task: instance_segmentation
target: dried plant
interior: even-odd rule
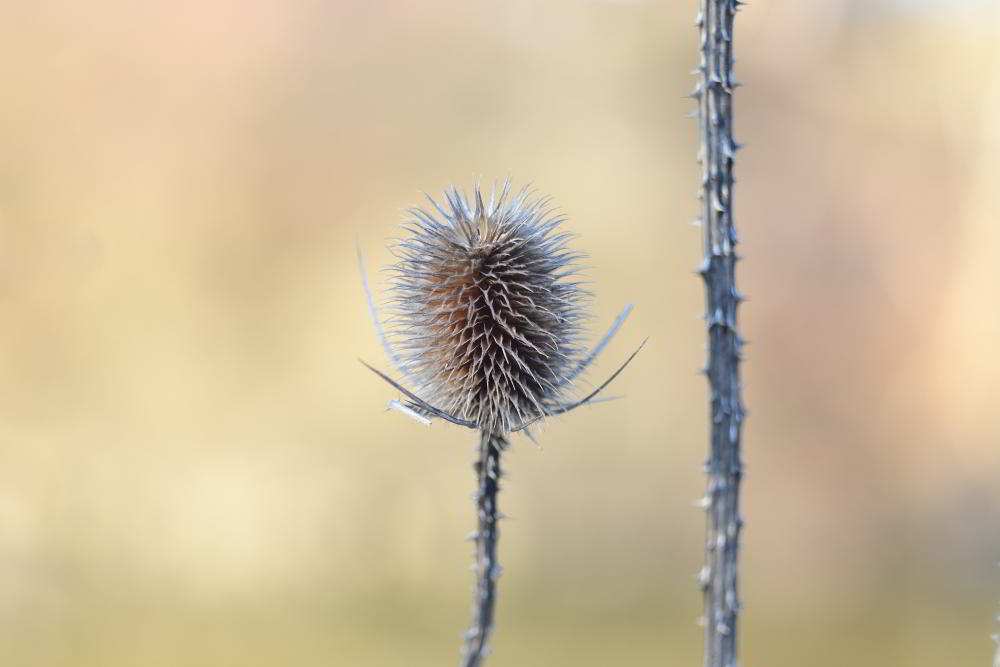
[[[602,384],[582,398],[573,399],[577,377],[586,370],[618,330],[632,308],[626,308],[595,347],[589,350],[582,344],[589,296],[578,279],[580,254],[567,247],[573,235],[560,229],[563,218],[552,214],[547,198],[535,198],[526,187],[513,194],[508,180],[497,195],[495,187],[486,203],[478,186],[471,201],[456,188],[447,189],[445,206],[428,197],[429,209],[409,208],[403,228],[409,234],[391,246],[398,261],[391,268],[387,326],[384,330],[366,281],[365,288],[375,329],[389,359],[408,387],[367,366],[406,397],[403,401],[390,401],[390,405],[427,424],[434,416],[481,432],[476,464],[478,529],[475,534],[477,583],[473,625],[467,633],[463,654],[464,667],[482,665],[493,622],[497,578],[498,498],[502,452],[508,447],[510,433],[524,431],[539,421],[592,402],[638,353],[638,349]]]
[[[738,147],[732,136],[733,51],[732,47],[733,21],[740,0],[702,0],[697,22],[700,34],[699,81],[692,95],[697,101],[700,134],[701,206],[700,220],[704,233],[704,259],[699,271],[704,280],[706,295],[706,319],[708,330],[708,358],[705,370],[710,384],[711,446],[707,465],[708,482],[704,504],[707,514],[706,557],[700,580],[704,598],[705,667],[734,667],[738,666],[737,622],[740,606],[738,587],[739,565],[739,541],[742,524],[739,508],[739,492],[742,475],[741,434],[745,413],[739,367],[743,342],[737,328],[737,309],[742,299],[735,286],[736,246],[738,239],[734,228],[732,204],[733,156]]]

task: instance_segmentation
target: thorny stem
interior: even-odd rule
[[[743,342],[737,330],[737,307],[742,299],[735,287],[735,273],[737,236],[734,230],[731,199],[733,156],[738,146],[732,138],[732,27],[739,0],[702,0],[697,23],[700,33],[700,79],[693,94],[699,105],[701,184],[701,221],[704,231],[704,261],[699,271],[705,281],[709,346],[706,371],[711,391],[711,449],[707,463],[706,520],[706,557],[700,580],[704,598],[705,667],[738,667],[737,619],[740,608],[738,591],[739,543],[742,521],[739,512],[739,488],[742,475],[740,448],[742,422],[744,418],[739,367]]]
[[[466,634],[462,663],[463,667],[478,667],[483,664],[488,651],[487,644],[492,627],[496,593],[496,581],[501,573],[501,567],[497,561],[496,552],[499,534],[497,523],[500,518],[497,506],[497,499],[501,474],[500,462],[502,452],[509,444],[505,436],[485,430],[481,432],[478,459],[474,466],[478,480],[476,499],[478,518],[478,529],[475,534],[477,583],[474,601],[474,616],[473,625]]]

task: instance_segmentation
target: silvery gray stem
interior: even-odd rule
[[[482,665],[488,652],[487,643],[492,627],[496,593],[496,581],[501,573],[501,567],[497,561],[496,553],[499,534],[497,523],[500,517],[497,505],[497,499],[501,474],[500,462],[502,453],[509,441],[501,434],[483,430],[480,435],[480,444],[478,458],[474,466],[478,480],[476,502],[478,517],[478,529],[475,534],[477,583],[475,592],[473,625],[466,634],[462,665],[466,667],[477,667]]]
[[[708,346],[707,374],[711,393],[711,446],[706,468],[708,477],[705,504],[707,517],[705,565],[699,580],[704,594],[705,667],[738,667],[737,619],[740,608],[738,591],[739,543],[742,521],[739,512],[739,490],[742,473],[740,442],[744,414],[739,367],[743,342],[737,330],[737,310],[741,298],[735,286],[736,240],[732,214],[733,156],[738,146],[732,138],[732,32],[734,15],[739,3],[735,0],[702,0],[697,23],[700,33],[700,79],[693,94],[699,105],[701,184],[701,221],[704,233],[704,260],[699,270],[706,287]]]

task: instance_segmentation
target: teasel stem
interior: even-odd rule
[[[474,465],[478,481],[476,504],[478,515],[478,529],[475,534],[476,550],[475,566],[477,577],[474,605],[473,626],[467,631],[462,663],[463,667],[477,667],[482,665],[488,652],[487,643],[492,629],[496,594],[496,582],[502,571],[497,559],[497,546],[499,535],[497,523],[501,517],[497,504],[501,471],[501,455],[509,443],[506,436],[483,429],[480,433],[480,443],[477,461]]]
[[[702,0],[697,22],[700,33],[700,79],[692,96],[698,101],[700,138],[701,190],[701,219],[704,235],[704,259],[699,271],[705,282],[707,311],[708,355],[706,370],[711,396],[711,446],[706,468],[708,479],[704,503],[707,515],[705,564],[699,579],[704,595],[705,667],[738,667],[737,621],[740,605],[738,590],[739,544],[742,521],[739,511],[739,491],[742,474],[741,435],[744,414],[739,367],[743,342],[737,330],[737,310],[741,297],[735,287],[736,241],[732,212],[733,156],[738,147],[732,137],[732,93],[735,86],[731,76],[733,63],[732,40],[733,17],[740,3],[736,0]]]

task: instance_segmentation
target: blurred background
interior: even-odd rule
[[[358,364],[358,356],[387,369],[368,319],[354,254],[359,243],[376,278],[404,209],[426,192],[513,177],[555,197],[593,268],[597,333],[629,301],[637,309],[590,379],[599,381],[647,335],[651,342],[613,388],[628,397],[552,420],[538,441],[515,440],[503,494],[502,579],[492,665],[700,665],[698,570],[702,561],[703,516],[692,504],[702,494],[707,422],[701,283],[698,279],[696,125],[685,117],[697,56],[694,2],[342,2],[253,0],[151,2],[3,2],[0,26],[0,643],[0,663],[14,667],[422,666],[454,664],[471,609],[474,434],[439,422],[428,428],[383,408],[396,393]],[[1000,11],[989,1],[826,0],[808,3],[753,0],[738,17],[736,131],[746,146],[737,163],[736,217],[742,236],[747,399],[743,663],[774,667],[987,665],[1000,593],[1000,194]]]

